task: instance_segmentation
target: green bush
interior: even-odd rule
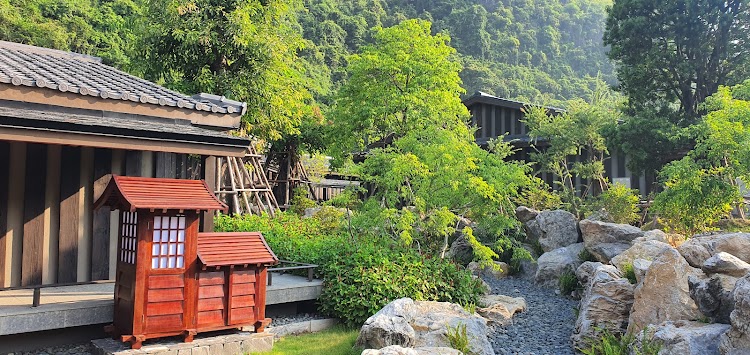
[[[574,291],[582,288],[574,272],[567,270],[560,276],[559,281],[559,288],[562,295],[568,296]]]
[[[582,262],[591,261],[589,262],[594,262],[598,261],[594,255],[586,249],[584,248],[578,255],[579,260]]]
[[[326,230],[319,219],[311,218],[302,218],[292,213],[279,213],[275,219],[265,216],[232,216],[220,215],[214,220],[217,231],[260,231],[265,237],[269,245],[280,259],[318,264],[316,276],[323,279],[324,287],[319,300],[320,309],[323,313],[341,319],[344,324],[359,326],[368,318],[388,303],[398,298],[407,297],[417,300],[445,301],[466,305],[478,303],[478,296],[481,292],[481,282],[472,278],[470,273],[448,260],[422,255],[413,249],[401,246],[391,239],[373,236],[352,238],[342,230],[334,231]]]
[[[642,339],[639,343],[632,334],[614,334],[610,331],[599,329],[600,334],[598,339],[587,342],[587,347],[577,349],[585,355],[628,355],[632,354],[639,355],[656,355],[659,353],[661,346],[649,339],[644,329]]]
[[[637,281],[634,269],[632,263],[626,263],[623,267],[623,275],[631,284],[635,284],[638,282]]]
[[[596,198],[595,207],[605,210],[614,223],[628,224],[636,222],[639,218],[638,209],[637,205],[639,200],[638,190],[630,189],[623,185],[616,183],[603,192]]]
[[[454,327],[448,327],[447,335],[451,348],[459,351],[464,354],[469,354],[470,352],[468,334],[467,336],[466,324],[462,323]]]

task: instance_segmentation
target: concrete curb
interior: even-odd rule
[[[273,334],[275,339],[290,335],[297,335],[307,333],[313,333],[322,331],[330,328],[339,323],[339,319],[330,318],[326,319],[320,319],[293,323],[275,327],[267,327],[265,332]]]

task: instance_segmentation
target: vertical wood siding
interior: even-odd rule
[[[42,284],[48,284],[55,283],[57,279],[58,273],[59,227],[60,218],[59,201],[60,194],[61,146],[57,145],[49,145],[47,152],[47,173],[44,220],[45,221],[44,244],[44,250]]]
[[[110,264],[110,210],[107,208],[102,208],[93,212],[92,221],[93,225],[92,229],[91,268],[91,280],[105,280],[110,278],[110,274],[109,270]],[[90,200],[92,204],[97,200],[111,179],[112,163],[112,151],[107,149],[96,149],[94,153],[93,176],[93,194]]]
[[[5,286],[6,250],[6,234],[8,231],[8,222],[7,218],[8,212],[8,197],[9,171],[8,167],[9,161],[10,145],[6,142],[0,142],[0,287]]]
[[[79,221],[80,217],[79,208],[79,202],[81,198],[80,183],[80,148],[64,146],[61,152],[61,165],[62,167],[60,177],[60,221],[59,234],[58,267],[58,283],[74,282],[77,280],[78,258],[78,249]]]

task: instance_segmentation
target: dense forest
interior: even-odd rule
[[[551,102],[579,97],[589,97],[601,81],[611,84],[615,82],[613,68],[606,56],[606,50],[602,44],[606,14],[605,7],[612,2],[605,0],[503,0],[499,1],[469,0],[408,1],[404,0],[306,0],[300,19],[305,38],[311,41],[322,55],[330,70],[334,87],[342,81],[346,55],[355,51],[363,44],[371,41],[369,28],[378,26],[389,27],[407,18],[420,18],[433,22],[433,32],[445,32],[451,36],[451,45],[457,49],[464,67],[461,73],[464,87],[468,94],[480,90],[500,96],[536,102]]]
[[[467,95],[479,90],[505,97],[536,102],[552,103],[578,97],[588,98],[600,82],[615,84],[614,72],[602,43],[608,0],[436,0],[304,0],[300,3],[281,1],[294,15],[286,21],[299,30],[305,39],[300,55],[309,63],[306,72],[313,80],[314,91],[320,102],[325,103],[345,79],[346,58],[365,44],[371,43],[375,26],[390,27],[408,18],[420,18],[433,22],[432,31],[448,33],[463,65],[461,76]],[[101,56],[109,63],[143,76],[147,64],[137,61],[143,45],[138,36],[145,28],[143,19],[152,1],[136,0],[34,0],[30,1],[2,0],[0,4],[0,38],[8,40]]]

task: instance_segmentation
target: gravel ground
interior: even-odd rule
[[[576,321],[574,310],[577,305],[577,301],[555,294],[555,290],[538,287],[531,281],[523,279],[510,277],[502,279],[484,279],[492,287],[492,293],[525,298],[527,305],[527,311],[515,315],[512,326],[492,326],[489,339],[496,354],[526,354],[531,355],[552,354],[556,355],[575,354],[570,338]]]
[[[328,318],[318,314],[310,313],[305,313],[303,314],[298,314],[293,316],[281,317],[272,317],[272,322],[269,326],[269,328],[277,326],[282,326],[287,324],[320,319],[324,319]]]

